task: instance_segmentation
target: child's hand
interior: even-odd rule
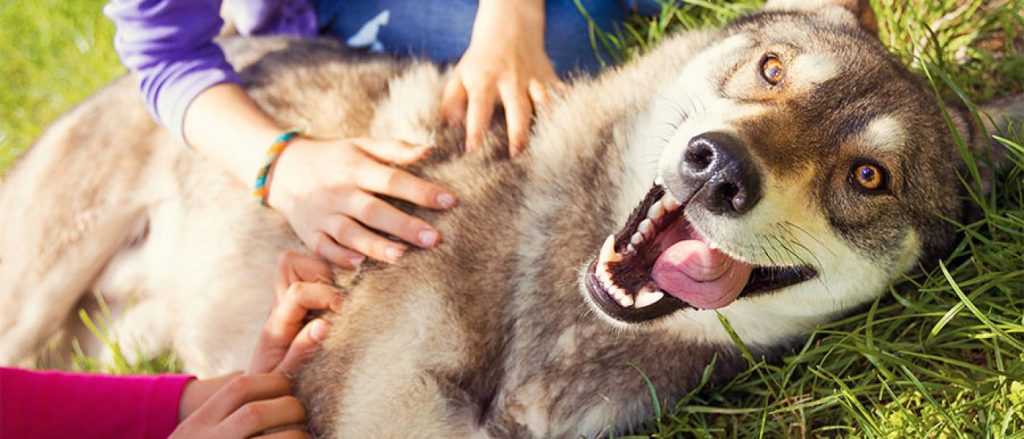
[[[443,188],[390,165],[414,163],[428,151],[429,147],[411,145],[403,142],[372,139],[352,139],[332,141],[297,139],[280,156],[271,176],[268,204],[283,213],[306,246],[335,265],[344,268],[356,268],[364,259],[364,255],[394,264],[404,253],[407,246],[380,235],[390,234],[419,247],[430,249],[441,241],[438,231],[422,220],[402,212],[374,195],[384,195],[433,209],[448,209],[456,203],[455,195]]]
[[[510,156],[516,157],[521,153],[527,141],[534,110],[548,103],[548,88],[562,86],[544,49],[544,1],[509,2],[504,0],[481,0],[475,21],[470,45],[456,67],[444,91],[441,109],[450,123],[466,122],[466,149],[471,152],[481,148],[483,135],[488,129],[497,98],[504,107],[509,139]]]
[[[308,311],[329,309],[337,313],[341,308],[341,295],[326,282],[331,282],[333,277],[330,267],[321,260],[292,251],[286,251],[280,256],[275,284],[275,303],[265,324],[248,374],[235,373],[215,378],[190,381],[184,389],[179,404],[179,425],[172,436],[181,438],[204,437],[247,438],[267,430],[302,424],[307,414],[300,401],[292,395],[293,391],[289,376],[297,371],[304,361],[327,336],[330,324],[318,317],[304,324]],[[305,438],[310,436],[300,428],[267,435],[276,438]]]
[[[322,318],[315,318],[306,323],[307,314],[311,311],[328,309],[337,313],[341,311],[342,297],[336,289],[331,286],[333,275],[329,266],[319,259],[288,250],[279,257],[275,288],[275,303],[261,333],[249,372],[253,373],[280,372],[289,375],[295,373],[305,360],[327,337],[330,327],[328,322]]]
[[[292,385],[289,379],[280,373],[253,375],[241,375],[237,373],[207,380],[195,380],[187,384],[182,394],[179,413],[182,420],[170,438],[250,438],[269,430],[292,426],[296,428],[278,432],[265,436],[279,439],[292,438],[309,438],[309,434],[301,429],[306,417],[306,410],[298,399],[292,395]]]

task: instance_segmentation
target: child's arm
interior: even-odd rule
[[[489,125],[496,101],[500,101],[504,107],[509,139],[510,154],[514,157],[519,155],[527,142],[533,111],[548,102],[548,88],[561,85],[544,48],[544,0],[509,1],[505,0],[480,0],[469,47],[457,65],[453,76],[444,91],[442,107],[447,118],[452,122],[464,121],[467,129],[467,150],[477,150]]]
[[[0,438],[59,437],[95,438],[114,437],[166,438],[177,425],[178,404],[183,388],[193,378],[183,375],[145,376],[109,376],[93,374],[36,371],[0,368]]]
[[[331,269],[321,260],[287,251],[280,259],[277,279],[275,304],[262,333],[249,374],[236,373],[209,379],[197,380],[185,375],[130,376],[34,371],[0,368],[0,438],[59,437],[94,438],[125,437],[151,438],[188,437],[246,438],[267,430],[302,424],[307,412],[292,394],[293,389],[288,375],[295,372],[304,360],[326,338],[329,325],[320,317],[304,324],[307,313],[311,310],[329,309],[336,312],[341,308],[341,295],[324,283],[331,280]],[[276,433],[281,437],[309,437],[304,431],[294,429]]]
[[[154,116],[178,138],[218,164],[245,185],[252,186],[266,157],[266,150],[283,129],[256,105],[239,83],[239,79],[213,40],[223,23],[219,16],[221,0],[113,0],[104,11],[116,24],[115,46],[124,64],[138,76],[142,95]],[[383,237],[382,233],[396,236],[416,246],[430,248],[441,241],[438,232],[424,221],[406,214],[375,197],[377,193],[431,208],[448,208],[455,204],[455,197],[446,190],[393,167],[391,163],[404,164],[418,159],[427,150],[396,141],[365,139],[329,140],[297,139],[284,151],[270,175],[268,204],[283,214],[307,247],[340,267],[353,268],[366,256],[393,263],[404,253],[406,246]],[[238,5],[253,8],[273,8],[270,0],[255,0]]]

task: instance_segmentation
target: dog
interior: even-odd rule
[[[835,0],[776,2],[721,29],[680,33],[628,65],[574,81],[566,94],[538,113],[528,154],[509,161],[501,121],[494,122],[483,153],[461,155],[464,132],[441,121],[439,103],[446,72],[433,64],[352,54],[331,40],[231,39],[222,43],[254,99],[280,122],[320,138],[385,137],[438,146],[411,171],[449,187],[460,196],[460,206],[444,214],[395,203],[439,227],[445,240],[437,249],[412,252],[394,266],[368,263],[358,272],[338,275],[346,296],[345,313],[333,319],[331,335],[296,380],[316,434],[329,437],[559,437],[603,435],[638,426],[652,411],[644,376],[669,401],[692,389],[713,362],[712,381],[730,378],[747,366],[723,320],[755,356],[773,357],[811,330],[878,298],[892,281],[947,254],[958,238],[953,222],[969,215],[954,131],[973,148],[991,149],[985,126],[955,107],[944,110],[930,89],[886,50],[872,31],[874,18],[863,2]],[[281,216],[251,201],[246,187],[185,149],[149,119],[130,78],[119,79],[54,123],[10,172],[0,194],[4,228],[0,231],[0,364],[36,364],[47,348],[82,333],[74,310],[95,305],[89,290],[98,292],[119,314],[115,333],[138,356],[173,350],[188,371],[204,376],[245,368],[273,296],[270,291],[276,255],[302,246]],[[993,122],[1022,116],[1024,100],[1016,97],[983,108]]]

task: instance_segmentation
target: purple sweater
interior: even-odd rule
[[[103,8],[105,13],[116,25],[114,46],[122,61],[139,79],[141,92],[148,108],[156,119],[184,142],[182,128],[185,111],[196,96],[209,87],[222,83],[240,83],[238,76],[226,60],[223,51],[212,41],[224,25],[220,15],[222,0],[113,0]],[[225,0],[230,16],[239,32],[244,35],[277,34],[312,36],[317,34],[317,22],[315,13],[308,0]]]

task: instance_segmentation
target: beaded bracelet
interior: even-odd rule
[[[261,205],[268,207],[268,202],[267,197],[269,190],[267,183],[268,175],[274,164],[282,152],[291,142],[294,139],[300,135],[299,130],[290,130],[277,137],[267,151],[267,156],[264,164],[261,168],[255,181],[253,194]]]

